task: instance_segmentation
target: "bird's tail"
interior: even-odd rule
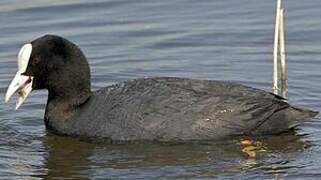
[[[305,121],[309,120],[314,117],[317,116],[318,112],[303,108],[291,106],[285,111],[287,119],[286,117],[286,119],[288,123],[288,126],[289,128],[293,128],[297,126]]]
[[[288,131],[296,127],[306,121],[316,116],[319,113],[316,111],[314,111],[303,108],[295,107],[288,105],[290,106],[288,106],[277,111],[270,117],[269,116],[268,120],[259,127],[258,127],[254,133],[267,134],[276,134]]]

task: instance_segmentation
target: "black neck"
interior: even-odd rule
[[[60,96],[53,93],[49,91],[48,97],[45,114],[44,120],[47,128],[54,131],[62,131],[59,133],[63,133],[64,129],[66,129],[66,124],[68,124],[68,120],[74,113],[76,109],[80,106],[84,105],[89,100],[91,96],[91,92],[83,92],[74,96],[66,97]]]

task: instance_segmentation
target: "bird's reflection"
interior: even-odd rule
[[[92,154],[92,150],[94,149],[94,144],[89,143],[77,140],[77,139],[69,137],[64,137],[58,136],[48,133],[45,138],[44,143],[46,147],[48,152],[46,164],[47,172],[46,179],[66,179],[70,178],[75,179],[88,179],[88,169],[90,169],[90,162],[89,158]]]
[[[132,169],[140,173],[144,174],[144,168],[153,167],[189,167],[193,173],[208,175],[216,175],[224,173],[237,173],[254,169],[258,169],[276,176],[286,171],[288,162],[291,161],[291,155],[295,156],[311,145],[307,142],[302,140],[301,136],[296,135],[293,131],[288,133],[269,137],[256,138],[257,141],[261,141],[267,147],[267,151],[259,153],[257,157],[253,158],[247,157],[242,151],[239,139],[217,142],[203,142],[180,144],[139,143],[131,144],[103,144],[91,143],[80,141],[74,138],[64,137],[48,134],[45,140],[45,145],[48,151],[46,166],[47,170],[47,178],[67,178],[86,179],[94,175],[100,177],[108,177],[112,168],[114,175],[117,170]]]

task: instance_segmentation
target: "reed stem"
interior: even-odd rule
[[[279,31],[279,24],[280,17],[279,19],[280,14],[281,4],[281,0],[277,0],[276,18],[275,23],[274,41],[273,58],[273,92],[274,94],[278,94],[278,60],[277,62],[278,54],[278,49]]]
[[[280,9],[280,33],[280,37],[279,41],[280,45],[280,56],[281,74],[281,91],[282,97],[286,98],[286,86],[287,88],[286,81],[287,80],[286,73],[286,68],[285,55],[285,51],[284,28],[284,8]]]

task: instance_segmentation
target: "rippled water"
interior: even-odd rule
[[[4,93],[16,70],[16,54],[22,44],[44,34],[53,33],[66,37],[80,46],[87,56],[91,67],[93,88],[98,89],[116,82],[134,78],[152,76],[174,76],[207,79],[232,80],[270,91],[272,74],[271,57],[275,5],[274,1],[241,0],[235,1],[203,0],[147,0],[115,0],[69,1],[57,0],[43,1],[1,0],[0,6],[0,178],[9,179],[59,178],[60,177],[82,179],[91,178],[95,179],[106,178],[150,179],[155,178],[163,179],[214,178],[245,178],[254,179],[289,178],[316,179],[321,178],[321,146],[320,117],[301,126],[295,133],[260,139],[267,147],[267,151],[259,153],[256,158],[249,158],[243,154],[237,140],[194,144],[144,144],[114,145],[92,144],[66,137],[60,137],[46,132],[43,121],[44,109],[47,95],[45,91],[33,92],[19,112],[14,110],[14,101],[4,105]],[[285,1],[286,34],[288,73],[288,96],[291,102],[321,111],[320,103],[321,95],[320,72],[321,62],[321,20],[320,15],[321,1],[315,0],[304,1],[298,0]]]

